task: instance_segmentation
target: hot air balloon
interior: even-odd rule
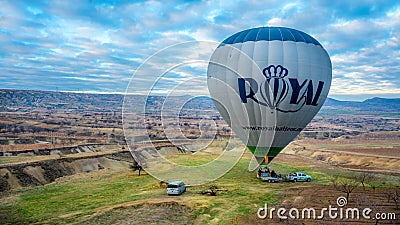
[[[253,154],[259,164],[267,164],[298,135],[317,113],[322,106],[329,92],[332,76],[332,66],[328,53],[318,41],[309,35],[301,31],[283,27],[261,27],[241,31],[225,39],[216,49],[212,55],[207,69],[207,82],[209,91],[216,107],[221,115],[230,126],[236,135],[242,140]]]

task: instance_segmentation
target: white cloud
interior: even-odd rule
[[[398,78],[400,55],[400,1],[319,1],[261,1],[230,1],[212,2],[204,1],[189,3],[176,2],[168,3],[157,1],[129,2],[117,1],[113,4],[105,2],[89,1],[10,1],[0,0],[0,67],[8,80],[0,79],[0,88],[19,88],[28,85],[33,89],[42,89],[55,90],[55,86],[64,86],[67,91],[81,85],[80,89],[88,88],[98,91],[106,90],[117,92],[123,92],[131,76],[144,60],[163,48],[180,42],[196,40],[210,40],[218,42],[243,29],[262,26],[286,26],[307,32],[319,40],[331,55],[334,77],[331,94],[354,95],[399,93],[400,83]],[[183,50],[184,55],[175,54],[165,55],[171,64],[182,61],[185,57],[206,59],[217,43],[211,47]],[[195,76],[203,76],[204,71],[193,69],[189,71]],[[343,82],[349,85],[343,88]],[[185,78],[189,75],[181,73]]]

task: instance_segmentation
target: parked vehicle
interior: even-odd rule
[[[283,180],[280,174],[277,174],[274,170],[270,170],[267,165],[261,165],[257,173],[257,178],[262,181],[273,182],[278,182],[283,181]]]
[[[267,176],[266,173],[263,173],[259,178],[260,180],[272,183],[276,182],[280,182],[283,181],[282,177],[275,177]]]
[[[177,181],[173,182],[169,182],[167,185],[167,194],[170,195],[180,195],[185,192],[186,192],[186,185],[181,181]]]
[[[311,182],[312,178],[311,176],[300,172],[296,172],[294,173],[289,174],[286,176],[286,180],[294,182],[301,182],[299,181]]]

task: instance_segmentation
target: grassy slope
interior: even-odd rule
[[[276,203],[286,188],[295,186],[300,184],[284,183],[269,184],[258,181],[255,177],[255,172],[248,172],[249,155],[245,155],[230,172],[212,183],[225,191],[219,192],[218,196],[213,197],[199,194],[211,184],[189,188],[187,193],[178,197],[167,197],[164,188],[160,188],[157,180],[148,175],[140,176],[130,171],[120,171],[114,172],[100,171],[63,178],[59,181],[51,184],[12,192],[1,198],[0,207],[0,221],[4,224],[10,223],[29,224],[37,222],[42,223],[69,223],[86,221],[94,215],[134,202],[147,202],[153,200],[175,200],[181,202],[194,210],[193,219],[205,224],[212,223],[231,224],[237,214],[242,215],[252,213],[265,203]],[[300,185],[329,185],[332,178],[336,175],[350,177],[350,173],[341,170],[321,169],[317,170],[307,166],[294,166],[272,163],[271,167],[283,174],[296,171],[302,171],[313,176],[314,181],[310,183],[304,183]],[[198,159],[203,163],[205,158]],[[187,160],[184,155],[183,160]]]

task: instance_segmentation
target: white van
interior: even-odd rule
[[[181,181],[176,181],[174,182],[169,182],[167,186],[167,194],[170,195],[180,195],[186,191],[186,185]]]

